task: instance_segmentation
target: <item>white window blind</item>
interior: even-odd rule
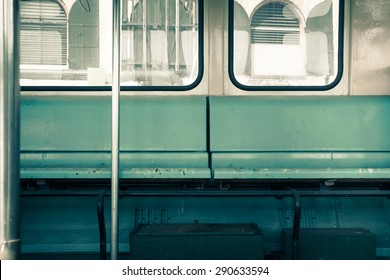
[[[254,44],[299,44],[300,36],[299,22],[289,6],[283,3],[277,2],[271,2],[259,8],[253,16],[251,23],[251,42]]]
[[[64,10],[56,1],[42,0],[22,0],[20,3],[20,44],[21,64],[52,65],[67,65],[67,18]]]

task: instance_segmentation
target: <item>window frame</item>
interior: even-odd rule
[[[343,77],[344,67],[344,46],[345,4],[345,0],[339,0],[339,12],[338,19],[339,23],[338,28],[338,50],[334,53],[338,55],[337,62],[337,75],[332,83],[325,85],[318,85],[276,86],[252,86],[241,84],[236,78],[234,74],[234,4],[235,0],[229,0],[228,7],[228,75],[231,82],[238,89],[245,91],[272,91],[270,92],[279,91],[287,91],[291,92],[304,91],[327,91],[336,87],[341,81]]]
[[[178,86],[161,86],[157,85],[153,86],[120,86],[120,90],[125,93],[125,92],[138,91],[136,92],[168,91],[172,92],[187,91],[191,90],[195,88],[202,82],[204,74],[204,0],[198,0],[198,68],[198,74],[194,82],[188,85]],[[38,85],[34,86],[28,85],[26,86],[21,86],[21,91],[32,92],[42,91],[45,92],[68,92],[77,91],[86,92],[90,91],[99,92],[106,92],[112,90],[112,85],[102,86],[88,86],[90,85],[82,86],[66,86]],[[67,34],[69,34],[69,22],[68,27]],[[69,46],[67,44],[67,49]]]

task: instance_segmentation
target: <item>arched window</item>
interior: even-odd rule
[[[328,89],[334,87],[341,80],[342,58],[340,53],[342,41],[343,13],[339,11],[340,4],[339,0],[313,0],[309,1],[293,0],[230,0],[229,8],[233,11],[229,24],[230,45],[229,52],[233,56],[233,60],[229,64],[229,74],[232,81],[238,88],[246,90],[262,90],[270,88],[281,87],[287,90],[299,90],[314,86]],[[245,21],[248,14],[248,25]]]
[[[257,9],[252,17],[251,26],[251,42],[254,44],[260,43],[267,44],[300,44],[300,25],[297,17],[292,10],[286,3],[276,2],[271,2]]]
[[[251,72],[253,78],[273,78],[278,77],[282,85],[285,79],[292,77],[298,78],[305,75],[305,50],[301,38],[303,35],[303,30],[300,25],[300,21],[297,15],[289,4],[281,2],[269,2],[257,8],[252,15],[251,22],[251,33],[252,59],[251,63],[252,67]]]
[[[164,0],[159,1],[145,0],[124,0],[124,6],[122,28],[122,69],[129,78],[128,85],[147,85],[151,86],[172,85],[179,86],[192,84],[198,76],[199,32],[198,12],[199,4],[197,0]]]
[[[57,1],[47,0],[20,0],[20,56],[21,64],[36,65],[67,65],[67,17],[65,11]]]

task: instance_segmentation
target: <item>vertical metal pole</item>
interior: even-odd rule
[[[112,63],[113,67],[112,74],[113,79],[112,82],[112,150],[112,167],[111,190],[111,259],[116,260],[118,256],[118,230],[119,232],[118,213],[119,175],[119,133],[120,135],[119,119],[120,113],[119,108],[121,63],[120,56],[120,37],[121,19],[120,4],[121,0],[113,0],[113,52]]]
[[[175,56],[175,71],[177,72],[179,71],[180,45],[180,35],[179,31],[180,23],[180,9],[179,0],[176,0],[175,18],[175,51],[176,49]]]
[[[147,1],[145,0],[143,0],[142,10],[143,12],[143,23],[142,21],[143,27],[143,65],[145,73],[145,80],[147,83],[147,26],[146,22],[147,18]]]
[[[169,50],[169,17],[168,8],[169,4],[169,0],[165,0],[165,26],[166,46],[168,52]],[[168,58],[166,68],[165,70],[169,70],[169,55],[168,53]]]
[[[19,118],[19,56],[19,0],[2,0],[0,3],[0,206],[1,210],[0,215],[0,260],[19,258],[20,252],[19,207],[20,184],[19,183]]]

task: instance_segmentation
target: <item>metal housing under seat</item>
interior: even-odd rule
[[[131,259],[155,259],[162,260],[166,259],[197,260],[223,260],[230,259],[235,260],[264,259],[263,240],[263,236],[257,225],[253,223],[247,224],[145,224],[141,224],[130,234],[130,255]]]

